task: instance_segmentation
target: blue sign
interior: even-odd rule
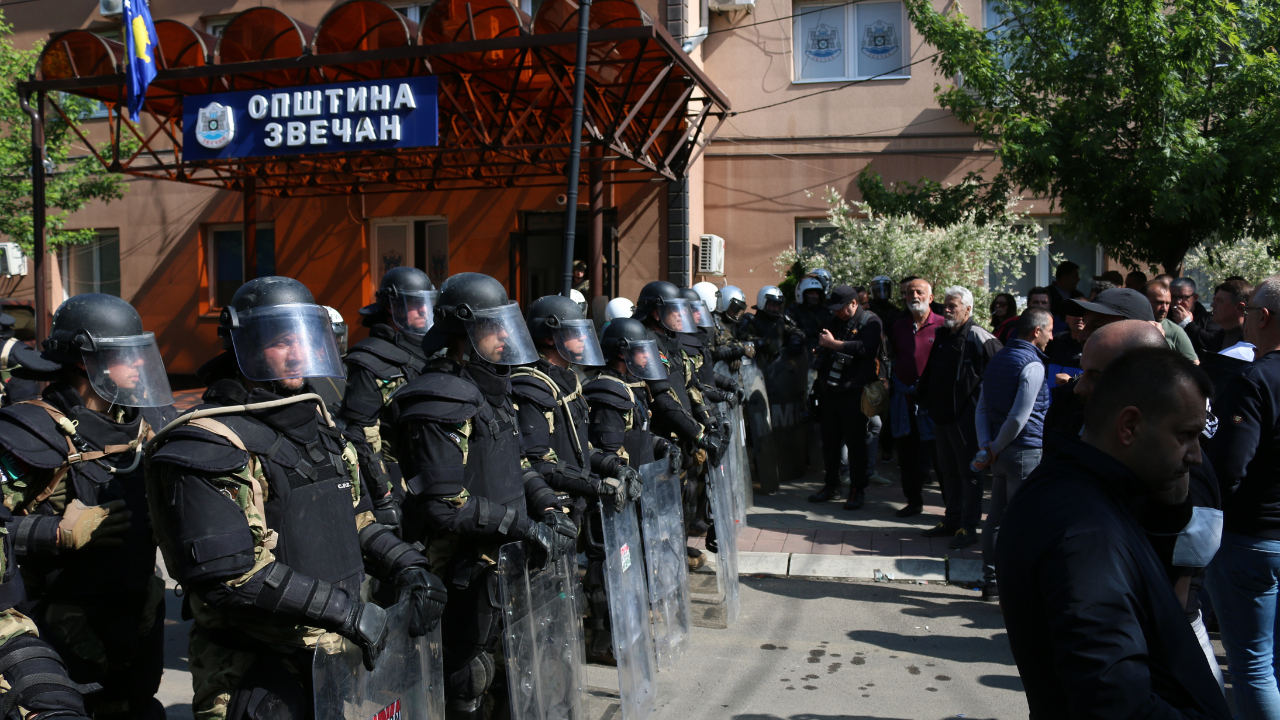
[[[186,96],[183,109],[183,158],[191,161],[289,155],[313,154],[433,146],[438,145],[437,79],[434,75],[408,78],[219,93]]]

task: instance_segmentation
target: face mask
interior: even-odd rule
[[[1172,559],[1173,565],[1180,567],[1202,568],[1207,566],[1216,553],[1220,545],[1223,528],[1223,511],[1212,508],[1196,506],[1192,508],[1192,518],[1181,532],[1177,533]],[[1167,535],[1152,533],[1158,537]]]

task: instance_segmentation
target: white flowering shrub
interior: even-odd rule
[[[1280,238],[1274,237],[1261,239],[1246,237],[1233,242],[1215,244],[1211,249],[1196,248],[1187,254],[1183,264],[1186,269],[1203,273],[1209,280],[1208,287],[1212,288],[1231,276],[1242,276],[1255,285],[1273,275],[1280,274]]]
[[[978,225],[972,215],[952,225],[936,228],[923,227],[912,215],[891,216],[875,214],[868,205],[861,203],[852,205],[833,189],[828,189],[829,219],[837,229],[817,250],[786,251],[775,262],[785,273],[797,260],[806,269],[824,267],[831,272],[837,284],[868,286],[873,276],[886,275],[896,281],[913,274],[932,282],[938,303],[944,287],[961,284],[974,294],[974,314],[984,324],[988,319],[991,294],[1008,289],[986,287],[988,277],[1015,280],[1021,277],[1024,262],[1037,255],[1041,247],[1034,225],[1015,215],[1007,214],[1001,221]]]

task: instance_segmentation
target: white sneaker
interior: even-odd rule
[[[869,481],[870,485],[885,487],[893,485],[893,481],[880,475],[879,473],[875,473],[870,476]]]

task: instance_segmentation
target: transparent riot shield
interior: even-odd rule
[[[324,634],[318,642],[313,662],[315,720],[385,720],[419,718],[426,720],[444,720],[445,707],[441,636],[439,627],[425,636],[411,639],[408,633],[410,611],[406,603],[398,603],[387,610],[388,642],[372,673],[364,668],[362,650],[336,633]]]
[[[735,518],[740,521],[745,521],[746,511],[752,504],[752,482],[746,447],[746,428],[741,404],[730,409],[725,402],[719,405],[722,416],[732,429],[731,444],[725,455],[726,475],[736,486],[734,495],[735,503]],[[714,372],[740,382],[738,373],[731,370],[725,361],[717,361],[714,366]]]
[[[612,632],[614,656],[617,662],[620,702],[624,720],[643,720],[651,716],[656,709],[655,683],[656,661],[650,625],[648,593],[640,529],[635,505],[629,502],[620,513],[611,505],[602,507],[602,522],[606,553],[605,564],[605,578]]]
[[[648,582],[648,594],[656,657],[660,670],[673,667],[687,649],[691,635],[691,599],[688,581],[688,564],[682,502],[678,477],[671,476],[666,459],[643,465],[639,469],[644,487],[641,499],[641,511],[644,553]]]
[[[718,546],[716,562],[717,584],[724,597],[727,624],[731,627],[738,617],[740,608],[737,540],[739,532],[739,523],[734,517],[734,498],[733,485],[726,476],[724,464],[712,469],[709,475],[708,492],[710,496],[714,527]]]
[[[749,455],[752,461],[754,482],[759,484],[761,493],[768,495],[777,491],[780,484],[776,451],[774,445],[769,396],[762,373],[752,359],[743,358],[740,370],[741,385],[746,395],[744,414],[748,432],[746,438],[750,448]]]
[[[500,548],[498,565],[499,587],[503,613],[503,641],[513,720],[585,720],[587,711],[584,661],[585,651],[582,617],[579,606],[574,557],[565,555],[544,568],[529,565],[526,547],[521,543],[509,543]]]

